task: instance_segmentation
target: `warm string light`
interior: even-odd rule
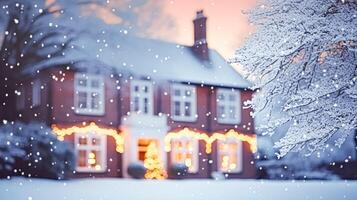
[[[247,142],[250,146],[250,148],[253,153],[257,151],[257,148],[256,137],[247,135],[237,132],[234,130],[230,130],[224,134],[220,133],[213,133],[210,137],[208,134],[195,131],[189,129],[189,128],[185,128],[181,130],[176,132],[170,132],[166,135],[165,140],[165,150],[169,152],[170,150],[171,152],[171,141],[178,138],[183,137],[190,137],[198,140],[202,140],[205,141],[206,145],[206,150],[205,148],[206,153],[211,153],[212,151],[212,144],[216,141],[221,140],[219,141],[224,141],[231,138],[237,140]]]
[[[98,126],[93,122],[92,121],[89,125],[81,127],[77,126],[73,126],[68,128],[60,128],[55,125],[52,125],[52,129],[53,131],[57,136],[59,140],[63,141],[66,135],[67,136],[71,135],[74,133],[85,133],[92,132],[105,135],[110,136],[114,138],[116,143],[116,151],[120,153],[124,153],[124,139],[122,135],[118,134],[118,132],[114,129],[102,128]]]

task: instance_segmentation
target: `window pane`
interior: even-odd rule
[[[91,101],[91,108],[94,109],[99,109],[99,104],[100,102],[98,93],[91,93],[92,98]]]
[[[181,115],[180,108],[180,102],[179,101],[175,101],[174,104],[174,115],[176,116],[180,116]]]
[[[230,94],[229,97],[229,101],[235,101],[236,99],[236,98],[235,94]]]
[[[222,105],[218,107],[218,117],[222,119],[226,118],[225,117],[225,107]]]
[[[94,88],[99,88],[99,80],[92,80],[91,83],[91,87]]]
[[[134,103],[133,107],[135,112],[138,112],[139,110],[139,97],[134,97],[134,100],[133,105]]]
[[[185,95],[186,97],[190,97],[192,92],[190,91],[192,90],[185,90]]]
[[[101,142],[100,139],[101,138],[92,138],[92,145],[94,145],[99,146]]]
[[[139,91],[139,86],[135,85],[134,87],[134,91],[137,92]]]
[[[143,89],[144,93],[148,93],[149,89],[148,86],[144,86]]]
[[[189,102],[185,102],[185,116],[191,116],[191,103]]]
[[[82,136],[78,138],[78,144],[81,145],[86,145],[87,143],[87,138],[83,136]]]
[[[181,91],[177,89],[175,89],[174,92],[174,96],[179,96],[177,97],[181,96]]]
[[[224,95],[223,94],[219,94],[218,96],[218,100],[224,100]]]
[[[85,150],[79,150],[78,152],[77,165],[80,167],[86,167],[87,163],[87,154]]]
[[[77,107],[82,108],[87,108],[87,93],[85,92],[78,92],[78,103]]]
[[[146,113],[147,115],[149,106],[148,103],[148,98],[144,98],[144,113]]]
[[[236,119],[236,110],[235,106],[230,106],[229,109],[229,118],[232,119]]]
[[[87,80],[82,78],[78,79],[78,83],[77,81],[78,86],[85,87],[87,86]]]

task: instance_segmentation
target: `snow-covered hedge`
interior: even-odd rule
[[[50,128],[43,124],[33,123],[25,124],[20,122],[6,123],[0,127],[0,177],[5,177],[13,175],[20,175],[30,177],[39,177],[61,179],[66,178],[67,175],[73,171],[75,158],[73,148],[67,143],[58,140]]]

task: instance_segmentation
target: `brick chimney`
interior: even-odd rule
[[[204,10],[200,10],[196,12],[196,17],[193,21],[194,27],[194,42],[193,49],[196,55],[203,60],[209,60],[208,46],[206,38],[206,25],[207,17],[204,16],[203,11]]]

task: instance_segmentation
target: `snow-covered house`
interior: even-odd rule
[[[194,20],[194,46],[186,46],[157,40],[145,39],[127,35],[125,31],[114,33],[109,30],[102,30],[94,38],[89,34],[84,34],[75,43],[76,47],[59,59],[54,58],[24,70],[16,101],[17,115],[23,121],[40,120],[53,127],[59,138],[72,142],[77,154],[76,172],[74,177],[128,177],[127,170],[130,163],[144,162],[149,144],[154,143],[158,151],[163,166],[167,169],[174,163],[185,164],[188,168],[190,178],[209,178],[213,172],[218,171],[227,174],[229,178],[255,178],[255,168],[253,154],[256,149],[253,121],[249,109],[243,109],[243,102],[251,98],[253,91],[248,89],[249,83],[227,63],[217,51],[209,49],[206,39],[206,18],[200,10]],[[61,59],[72,60],[72,65],[62,65]]]

